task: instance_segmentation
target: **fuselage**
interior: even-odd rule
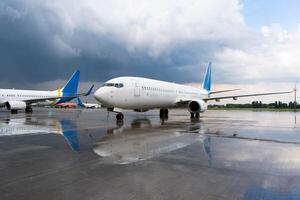
[[[95,92],[94,96],[96,100],[100,102],[104,106],[110,108],[114,107],[124,109],[132,109],[138,111],[144,111],[149,109],[160,108],[166,108],[179,107],[178,102],[189,100],[200,100],[208,96],[208,92],[202,89],[175,83],[168,82],[150,79],[146,78],[134,77],[119,77],[108,81],[101,87]]]
[[[47,91],[29,90],[24,90],[6,89],[0,89],[0,104],[4,102],[11,101],[22,101],[38,99],[47,98],[52,98],[61,96],[61,92],[59,90],[53,91]]]

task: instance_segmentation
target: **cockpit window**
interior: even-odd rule
[[[105,83],[101,86],[105,87],[103,86],[109,87],[113,87],[120,88],[124,87],[124,84],[122,83]]]
[[[117,83],[116,82],[115,87],[120,88],[122,88],[124,86],[123,83]]]
[[[113,87],[114,85],[114,83],[107,83],[103,86]]]

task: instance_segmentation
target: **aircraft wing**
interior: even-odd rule
[[[239,89],[229,89],[225,90],[213,91],[209,92],[209,94],[223,93],[228,92],[240,90],[242,89],[237,88]]]
[[[213,97],[203,98],[203,100],[207,102],[208,101],[214,100],[216,101],[220,101],[222,99],[228,99],[232,98],[233,100],[237,100],[237,98],[244,97],[261,96],[269,95],[284,94],[291,93],[294,91],[288,91],[284,92],[280,92],[264,93],[259,93],[251,94],[239,95],[223,96],[217,97]]]
[[[68,96],[64,96],[58,97],[60,96],[54,97],[40,98],[36,99],[20,100],[26,103],[26,104],[39,103],[37,102],[53,101],[58,100],[62,98],[69,98],[67,99],[71,98],[69,99],[74,98],[76,98],[80,96],[84,96],[83,95],[77,94],[78,95]]]
[[[82,96],[86,96],[90,95],[93,89],[94,85],[92,85],[90,89],[89,88],[88,92],[84,93],[80,93],[68,96],[64,96],[50,97],[35,99],[21,100],[24,101],[26,103],[30,104],[39,102],[50,101],[58,100],[62,98],[67,99],[72,99],[77,98]]]
[[[82,96],[86,96],[90,95],[93,89],[94,85],[92,85],[90,89],[85,93],[80,93],[72,95],[66,96],[49,97],[43,98],[38,98],[23,100],[19,100],[25,102],[27,104],[31,104],[41,102],[52,101],[62,99],[62,98],[67,99],[72,99],[77,98]],[[2,101],[4,102],[0,102],[0,107],[5,105],[8,102],[6,101]]]

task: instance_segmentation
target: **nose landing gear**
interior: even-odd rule
[[[31,107],[26,107],[25,112],[28,113],[32,113],[33,111]]]
[[[117,113],[116,117],[117,121],[121,121],[125,118],[124,117],[123,113]]]

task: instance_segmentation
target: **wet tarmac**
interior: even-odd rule
[[[0,200],[49,199],[95,200],[102,199],[206,199],[243,199],[247,200],[254,199],[280,200],[285,199],[300,199],[300,121],[299,113],[287,112],[218,111],[206,111],[199,120],[191,120],[186,110],[171,110],[169,118],[163,120],[159,119],[157,110],[145,113],[126,112],[124,123],[116,123],[114,114],[109,114],[104,110],[49,110],[36,108],[33,114],[20,113],[16,115],[11,115],[4,110],[0,111]]]

